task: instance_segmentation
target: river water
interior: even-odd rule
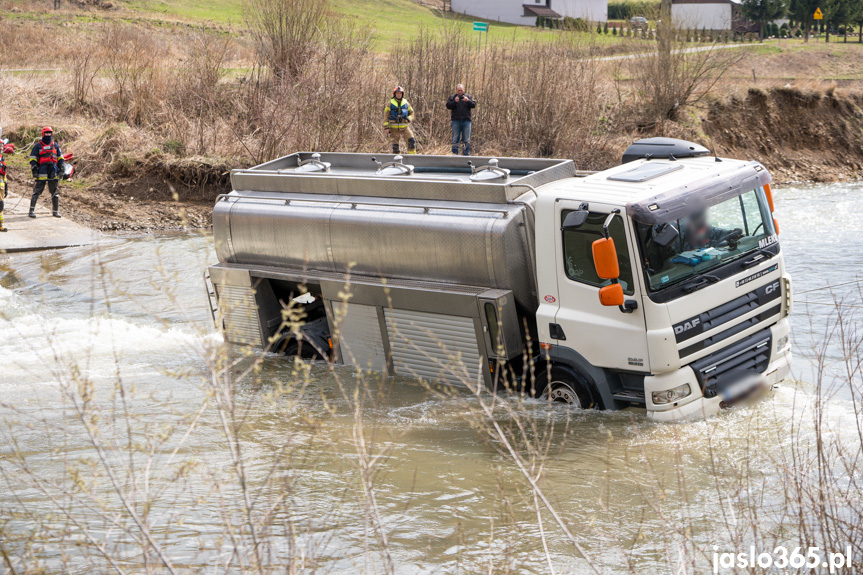
[[[793,318],[795,376],[755,405],[733,409],[707,421],[669,425],[650,423],[641,412],[572,412],[564,407],[497,398],[493,411],[499,434],[482,411],[493,399],[455,390],[448,398],[411,380],[385,381],[345,368],[294,365],[288,360],[227,349],[213,333],[200,271],[214,259],[209,235],[106,238],[95,246],[7,256],[0,261],[0,431],[3,443],[0,465],[0,548],[17,570],[84,573],[110,571],[111,562],[125,571],[182,572],[237,572],[257,560],[269,567],[289,564],[302,572],[428,573],[483,572],[560,573],[707,573],[715,550],[736,551],[749,544],[797,542],[787,517],[793,497],[786,480],[792,457],[813,440],[813,411],[818,397],[829,397],[823,412],[831,441],[854,441],[856,419],[849,386],[842,383],[842,346],[826,337],[837,323],[832,302],[840,298],[852,316],[862,304],[855,280],[863,249],[863,184],[784,187],[776,192],[782,247],[798,295]],[[538,486],[572,536],[571,540],[534,496],[506,444],[526,467],[542,471]],[[824,351],[825,385],[817,389],[819,349]]]

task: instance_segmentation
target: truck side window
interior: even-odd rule
[[[592,254],[592,243],[602,237],[602,226],[608,214],[591,212],[586,221],[578,230],[568,230],[563,232],[563,241],[564,269],[567,277],[571,280],[599,287],[609,285],[612,281],[600,279],[596,274]],[[619,280],[623,287],[626,295],[633,295],[632,266],[630,260],[624,225],[621,217],[615,217],[610,225],[609,232],[614,241],[618,256],[620,275]],[[561,215],[563,221],[571,210],[564,210]]]

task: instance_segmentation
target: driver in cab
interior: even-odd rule
[[[709,248],[727,247],[732,250],[736,249],[738,240],[743,236],[743,231],[739,228],[729,230],[713,226],[709,223],[708,210],[701,210],[675,222],[653,226],[650,230],[650,235],[645,246],[646,256],[649,266],[654,270],[658,270],[681,253]]]

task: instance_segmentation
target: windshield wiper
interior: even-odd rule
[[[719,277],[704,273],[698,275],[680,285],[685,293],[691,293],[716,282],[720,281]]]
[[[755,249],[755,255],[751,258],[742,262],[741,264],[744,268],[748,268],[753,266],[767,259],[773,258],[776,254],[764,248],[759,247]]]

